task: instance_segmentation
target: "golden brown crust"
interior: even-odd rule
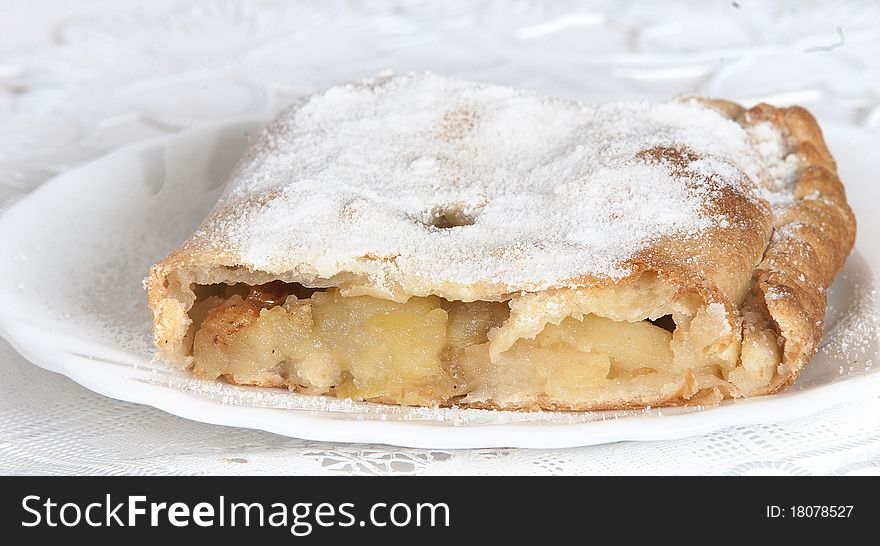
[[[565,404],[544,399],[540,399],[524,403],[499,405],[493,402],[466,402],[460,399],[452,399],[440,402],[435,406],[443,408],[452,408],[496,410],[541,411],[556,411],[573,412],[619,410],[636,410],[654,407],[673,407],[687,405],[715,405],[725,398],[730,398],[728,393],[717,387],[713,387],[699,390],[693,393],[677,393],[671,396],[633,401],[621,401],[617,403],[589,404]],[[307,388],[295,383],[279,382],[272,380],[256,383],[247,383],[247,385],[267,388],[280,387],[288,388],[292,392],[304,394],[311,394]],[[396,406],[400,405],[396,400],[380,397],[366,399],[367,402]],[[228,376],[223,376],[222,380],[235,384]]]
[[[793,382],[815,352],[822,334],[826,299],[825,291],[841,268],[855,241],[855,221],[834,163],[816,120],[802,107],[775,108],[764,103],[747,110],[733,102],[710,99],[698,99],[744,126],[767,122],[776,127],[800,161],[793,202],[772,208],[763,202],[721,187],[705,206],[728,220],[726,227],[715,226],[698,237],[661,240],[626,262],[631,273],[615,281],[588,275],[571,279],[559,289],[624,284],[649,272],[698,299],[702,304],[720,303],[731,322],[740,328],[742,344],[760,344],[769,337],[776,341],[782,356],[775,375],[762,387],[746,395],[775,393]],[[191,285],[240,282],[260,284],[278,280],[323,286],[338,286],[366,293],[365,279],[341,275],[328,279],[310,278],[303,271],[284,274],[246,269],[239,257],[216,249],[198,234],[151,269],[148,281],[148,300],[154,319],[154,331],[160,358],[184,367],[192,365],[186,342],[192,335],[187,312],[195,299]],[[504,409],[534,409],[576,411],[678,405],[732,395],[723,386],[697,388],[684,382],[676,392],[610,404],[565,405],[539,400],[517,405],[504,405]],[[447,298],[496,301],[517,297],[504,286],[488,283],[461,286],[438,283],[430,291]],[[679,168],[673,150],[646,151],[645,161],[668,162],[670,169]],[[498,409],[493,402],[452,402],[445,405]]]
[[[776,376],[763,393],[777,392],[793,382],[816,351],[823,332],[827,288],[842,267],[854,244],[856,228],[855,217],[847,203],[844,188],[837,175],[835,163],[824,141],[821,130],[812,115],[801,107],[777,108],[764,104],[760,104],[742,114],[740,123],[747,124],[769,121],[783,134],[790,149],[800,157],[802,164],[794,190],[795,201],[777,212],[774,218],[774,234],[753,276],[750,296],[762,301],[783,350],[783,358]]]

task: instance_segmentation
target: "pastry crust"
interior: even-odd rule
[[[484,278],[440,277],[406,262],[406,248],[397,253],[316,255],[311,262],[282,248],[258,263],[236,237],[242,226],[258,228],[255,214],[296,189],[296,184],[241,185],[241,180],[255,180],[255,168],[277,151],[278,139],[296,129],[296,113],[309,108],[310,102],[297,105],[269,126],[259,143],[240,161],[225,196],[197,233],[150,270],[147,286],[159,358],[185,369],[193,365],[192,347],[195,328],[188,313],[197,299],[196,286],[241,283],[256,285],[280,280],[314,288],[337,287],[344,296],[368,296],[402,302],[412,297],[437,296],[450,301],[508,301],[512,313],[505,323],[488,334],[493,362],[520,339],[533,340],[547,324],[560,324],[564,319],[592,314],[629,322],[669,315],[687,317],[691,332],[709,329],[713,362],[732,361],[722,380],[705,380],[688,372],[681,381],[658,390],[646,387],[617,397],[564,403],[542,396],[498,402],[489,395],[438,399],[432,403],[476,408],[588,410],[716,402],[723,397],[774,393],[793,382],[817,349],[822,334],[826,299],[825,292],[853,247],[856,223],[817,121],[803,107],[777,108],[764,104],[749,108],[717,99],[691,98],[679,101],[690,109],[711,110],[756,134],[773,130],[786,147],[777,163],[791,167],[783,177],[766,165],[740,186],[727,184],[696,167],[701,157],[687,148],[663,145],[640,149],[639,162],[661,167],[703,189],[702,214],[714,221],[693,233],[662,233],[606,270],[561,271],[559,277],[504,274],[512,252],[499,252],[498,268]],[[460,139],[479,121],[480,109],[445,112],[440,139]],[[466,209],[444,210],[435,213],[433,228],[423,230],[425,241],[444,236],[445,224],[460,225],[472,219]],[[546,259],[537,244],[518,250],[523,261]],[[380,80],[354,85],[355,92],[383,88],[389,81]],[[359,215],[356,202],[339,208],[339,215]],[[377,402],[401,403],[381,396],[369,398]],[[275,386],[280,383],[268,379],[258,385]],[[784,190],[774,187],[785,175]],[[680,351],[686,351],[688,342],[679,340]],[[291,390],[306,390],[289,381]],[[494,259],[464,255],[463,259]]]
[[[855,217],[847,203],[844,188],[837,174],[836,164],[828,149],[816,120],[807,110],[797,106],[778,109],[762,103],[743,113],[742,123],[771,122],[785,138],[790,150],[800,158],[801,163],[794,189],[794,202],[774,213],[774,233],[752,278],[749,294],[743,308],[756,311],[745,315],[744,339],[749,339],[762,329],[770,328],[782,344],[783,356],[778,373],[762,393],[776,392],[793,383],[816,351],[824,330],[824,318],[826,306],[826,290],[842,267],[854,244],[856,229]]]

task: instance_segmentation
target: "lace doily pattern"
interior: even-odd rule
[[[786,2],[516,1],[486,0],[345,2],[211,0],[187,2],[158,13],[94,14],[58,25],[52,42],[38,48],[0,52],[0,212],[54,174],[129,143],[222,118],[272,113],[291,100],[325,86],[384,71],[429,70],[457,77],[501,83],[582,100],[659,99],[680,93],[716,95],[747,103],[760,100],[803,104],[824,120],[841,120],[880,131],[880,6],[869,1],[802,5]],[[565,450],[496,450],[445,451],[307,442],[259,432],[191,423],[156,410],[99,397],[60,377],[29,365],[3,341],[0,351],[5,377],[0,390],[0,473],[252,474],[261,473],[388,474],[553,474],[557,473],[880,474],[880,399],[843,405],[813,417],[783,424],[739,427],[686,440],[617,444]]]

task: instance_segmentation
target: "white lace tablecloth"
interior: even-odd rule
[[[362,1],[164,1],[78,2],[31,0],[0,3],[0,212],[54,174],[129,143],[217,119],[273,111],[295,98],[324,86],[385,71],[428,70],[469,78],[510,84],[589,101],[662,97],[682,93],[718,95],[748,102],[802,103],[824,120],[842,120],[880,131],[880,5],[875,2],[771,2],[748,0],[710,2]],[[880,398],[844,404],[809,418],[781,424],[737,427],[690,439],[549,450],[429,450],[302,441],[261,432],[189,422],[154,409],[108,399],[28,363],[5,342],[0,342],[0,473],[219,474],[454,474],[594,474],[653,473],[672,474],[880,474]]]

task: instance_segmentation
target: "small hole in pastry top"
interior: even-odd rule
[[[434,208],[431,213],[429,225],[436,228],[445,229],[473,225],[476,219],[473,215],[468,213],[461,204],[453,204]]]

